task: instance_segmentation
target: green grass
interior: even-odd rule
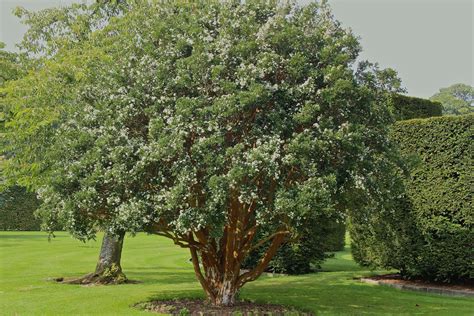
[[[140,234],[136,237],[126,237],[122,265],[127,276],[143,283],[114,286],[86,286],[58,284],[46,279],[61,276],[80,276],[89,272],[95,267],[100,242],[81,243],[72,239],[65,233],[60,233],[49,243],[46,234],[39,232],[0,232],[0,315],[152,315],[131,307],[136,303],[154,298],[203,297],[202,292],[194,277],[187,250],[176,247],[168,239]],[[312,311],[319,315],[389,314],[432,315],[474,315],[474,300],[469,298],[450,297],[406,291],[361,283],[353,278],[375,273],[359,267],[352,261],[348,247],[323,265],[323,272],[302,276],[264,277],[244,287],[241,298],[299,307]]]

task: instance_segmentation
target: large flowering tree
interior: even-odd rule
[[[217,305],[233,305],[240,287],[258,278],[283,242],[296,237],[300,225],[317,214],[342,218],[351,199],[349,193],[355,190],[368,199],[377,194],[376,184],[370,181],[371,174],[390,147],[386,137],[386,128],[389,118],[383,100],[370,83],[370,73],[363,70],[356,75],[352,68],[359,51],[357,39],[334,20],[326,3],[302,7],[246,1],[245,3],[142,3],[91,36],[88,47],[99,47],[109,44],[122,51],[112,61],[97,66],[89,80],[72,98],[73,109],[56,130],[49,157],[51,174],[41,191],[46,215],[62,219],[67,228],[80,238],[92,237],[99,226],[111,232],[146,230],[170,238],[178,245],[189,248],[196,276],[211,302]],[[261,258],[253,269],[241,273],[241,264],[251,251],[266,245]]]

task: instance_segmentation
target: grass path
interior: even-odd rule
[[[67,233],[58,233],[56,238],[49,242],[44,232],[0,232],[0,315],[154,315],[131,307],[135,303],[153,298],[202,297],[202,292],[194,276],[187,251],[174,246],[168,239],[140,234],[135,237],[126,236],[122,262],[123,268],[128,277],[143,283],[114,286],[85,286],[57,284],[45,279],[60,276],[80,276],[93,270],[100,246],[99,242],[82,243],[72,239]],[[474,315],[474,298],[446,297],[433,294],[405,291],[358,282],[354,278],[374,273],[359,267],[352,261],[348,247],[343,251],[338,253],[323,266],[324,272],[301,276],[273,277],[264,277],[244,287],[240,297],[256,301],[295,306],[313,311],[317,315],[357,315],[362,314],[383,315]]]

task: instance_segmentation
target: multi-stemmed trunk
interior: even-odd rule
[[[202,286],[206,293],[207,297],[211,304],[218,306],[230,306],[234,305],[240,288],[246,283],[255,280],[264,272],[272,258],[276,253],[281,244],[284,242],[285,232],[278,232],[272,236],[270,246],[255,267],[251,270],[242,272],[241,267],[244,260],[250,249],[238,240],[238,236],[230,237],[225,235],[224,239],[235,239],[231,242],[226,244],[224,248],[216,251],[210,243],[205,247],[198,250],[192,246],[190,249],[195,273]],[[235,248],[235,246],[239,244],[248,249]]]
[[[117,284],[124,283],[128,280],[122,271],[121,262],[121,256],[125,234],[123,231],[117,235],[115,235],[105,232],[102,242],[98,261],[94,272],[77,279],[66,281],[67,283],[80,284],[98,283],[101,284]]]
[[[237,193],[233,192],[229,199],[226,224],[220,237],[216,237],[211,230],[205,227],[186,233],[179,233],[170,228],[165,221],[154,223],[151,230],[156,234],[170,238],[178,245],[190,249],[195,274],[205,292],[210,303],[217,306],[232,306],[235,302],[240,288],[245,284],[256,279],[264,272],[289,233],[284,222],[271,234],[256,241],[258,226],[255,215],[256,201],[247,204],[240,201]],[[254,268],[245,272],[241,271],[242,264],[246,258],[253,250],[258,249],[265,245],[269,245],[264,253]],[[272,186],[272,193],[275,187]]]
[[[218,306],[232,306],[235,302],[240,288],[245,284],[256,279],[263,273],[281,245],[289,232],[282,226],[272,234],[259,240],[255,240],[258,227],[254,216],[255,204],[246,205],[240,202],[236,194],[231,199],[228,211],[228,218],[221,237],[217,238],[212,235],[209,230],[205,228],[179,236],[174,235],[175,243],[189,247],[196,276],[204,290],[211,304]],[[242,264],[251,251],[267,244],[270,244],[255,267],[249,271],[241,272]],[[170,234],[163,234],[166,235],[170,238]]]

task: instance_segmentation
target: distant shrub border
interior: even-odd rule
[[[417,118],[425,118],[438,116],[442,116],[443,107],[441,103],[420,98],[413,97],[397,94],[393,94],[391,97],[390,104],[389,106],[396,120],[407,120]]]
[[[0,230],[19,230],[23,231],[38,230],[40,229],[40,220],[36,219],[34,215],[34,212],[40,204],[35,193],[29,192],[23,187],[15,186],[9,188],[2,192],[0,192]]]

